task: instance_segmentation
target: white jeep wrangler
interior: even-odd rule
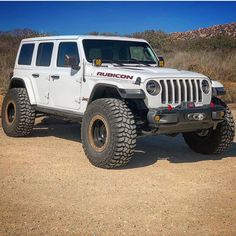
[[[235,130],[233,117],[226,104],[216,96],[224,94],[224,88],[221,83],[211,80],[204,75],[192,72],[163,68],[164,62],[162,58],[156,56],[150,45],[144,40],[119,37],[85,36],[59,36],[51,37],[34,38],[22,40],[16,60],[13,76],[11,76],[9,90],[2,105],[2,126],[7,136],[24,136],[29,134],[34,126],[36,114],[55,115],[82,122],[81,133],[83,147],[86,155],[93,165],[104,168],[112,168],[127,164],[133,155],[137,136],[152,134],[167,134],[173,136],[181,132],[187,144],[196,152],[204,154],[217,154],[226,150],[234,140]]]

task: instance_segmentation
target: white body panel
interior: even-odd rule
[[[36,66],[36,53],[33,54],[31,69],[32,67],[32,74],[29,75],[32,81],[34,81],[34,84],[36,84],[36,88],[38,96],[38,100],[37,103],[42,105],[50,103],[49,102],[49,91],[50,81],[51,67],[41,66]],[[37,52],[40,41],[39,41],[35,43],[35,52],[36,50]],[[40,77],[34,77],[34,75],[38,75]]]
[[[58,67],[57,64],[57,54],[60,41],[61,42],[78,42],[74,40],[61,40],[56,43],[55,48],[55,52],[53,55],[52,65],[51,67],[50,90],[49,89],[50,99],[49,106],[56,108],[66,109],[70,110],[74,110],[78,111],[80,106],[80,95],[82,75],[82,70],[76,71],[68,67]],[[54,79],[53,76],[58,76],[59,78],[58,79]],[[79,44],[78,47],[79,49]]]
[[[156,108],[170,105],[175,106],[180,105],[181,99],[177,96],[181,97],[181,85],[185,90],[185,101],[187,98],[187,89],[186,84],[190,83],[189,87],[190,95],[189,99],[193,101],[196,96],[195,102],[197,106],[209,104],[211,100],[211,88],[209,94],[205,94],[201,91],[202,96],[201,101],[198,96],[200,91],[196,89],[199,83],[204,79],[210,81],[207,77],[201,74],[192,72],[173,69],[155,67],[151,66],[150,67],[138,65],[136,66],[114,66],[110,64],[104,64],[100,67],[96,67],[86,61],[82,43],[82,39],[98,39],[121,40],[145,42],[145,40],[125,38],[121,37],[85,36],[59,36],[55,37],[50,37],[27,39],[23,40],[21,44],[32,42],[35,43],[35,47],[31,66],[22,66],[17,64],[18,56],[17,57],[14,72],[14,77],[22,78],[26,84],[31,103],[34,105],[41,105],[48,108],[60,109],[82,113],[84,113],[88,104],[88,100],[95,85],[99,83],[107,84],[115,86],[121,89],[142,89],[146,94],[145,102],[148,108]],[[59,43],[64,41],[73,42],[77,42],[80,58],[80,69],[76,71],[70,68],[59,68],[56,63]],[[35,66],[37,47],[40,42],[53,42],[54,46],[51,63],[51,67],[39,67]],[[146,90],[146,84],[151,79],[159,82],[163,80],[163,85],[160,93],[156,96],[151,96]],[[102,73],[107,74],[117,74],[128,75],[129,79],[115,78],[101,75]],[[162,93],[165,88],[168,94],[172,88],[171,95],[172,99],[171,103],[167,94]],[[139,76],[142,84],[138,85],[134,83]],[[32,74],[40,74],[39,78],[33,78]],[[59,79],[52,79],[52,75],[58,75]],[[213,81],[212,86],[218,86],[220,85]],[[179,84],[182,79],[183,85]],[[194,95],[191,93],[195,89]]]
[[[112,84],[122,89],[141,89],[144,91],[146,91],[146,85],[149,80],[155,80],[159,82],[162,80],[170,80],[170,81],[174,80],[178,81],[183,80],[197,80],[202,81],[203,79],[210,80],[206,77],[198,73],[186,71],[180,71],[175,69],[152,67],[154,68],[146,67],[142,67],[138,68],[134,67],[94,67],[90,65],[86,67],[86,72],[87,84],[84,84],[83,97],[89,97],[90,93],[95,85],[98,83],[103,83]],[[157,96],[153,96],[146,92],[145,92],[146,95],[145,102],[148,108],[156,108],[166,106],[170,104],[175,107],[181,103],[181,101],[177,102],[169,103],[167,101],[163,104],[161,101],[161,91]],[[97,76],[98,71],[99,72],[118,74],[127,74],[133,76],[133,80],[112,78]],[[197,107],[204,104],[209,104],[211,100],[211,92],[207,94],[202,93],[202,101],[195,102]],[[141,85],[136,85],[135,82],[139,76],[142,80]],[[81,109],[84,107],[85,110],[87,108],[82,105]]]

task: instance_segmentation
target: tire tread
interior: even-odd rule
[[[25,88],[14,88],[9,90],[4,100],[2,108],[2,124],[4,131],[8,136],[15,137],[21,137],[26,136],[30,134],[33,128],[35,120],[35,111],[32,107],[29,100],[27,92]],[[8,127],[5,120],[4,120],[6,109],[6,104],[9,99],[11,99],[15,100],[16,106],[16,121],[14,125],[13,123],[13,127]]]
[[[98,106],[106,109],[111,124],[111,128],[116,130],[116,141],[110,149],[108,154],[106,158],[102,161],[92,157],[89,152],[87,146],[84,135],[82,135],[83,148],[87,157],[93,165],[104,168],[113,168],[120,167],[125,165],[129,162],[132,157],[134,153],[134,149],[136,145],[136,136],[137,138],[136,130],[136,126],[135,122],[134,117],[131,111],[127,106],[124,101],[117,99],[107,98],[103,98],[105,99],[100,99],[96,100],[92,103],[91,103],[86,112],[84,118],[86,122],[86,117],[89,113],[93,112],[93,109]],[[85,122],[82,122],[82,130],[85,129]]]
[[[191,149],[196,152],[203,154],[219,154],[224,152],[229,148],[233,141],[235,136],[235,125],[232,113],[228,107],[223,101],[218,98],[214,97],[212,101],[216,104],[219,105],[224,106],[226,109],[225,117],[224,121],[218,124],[215,130],[211,130],[210,132],[211,132],[209,136],[205,137],[198,137],[195,132],[185,133],[183,133],[183,136],[186,142]]]

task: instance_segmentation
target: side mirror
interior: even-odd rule
[[[80,65],[78,64],[76,65],[71,65],[71,68],[74,70],[80,70]]]
[[[160,67],[164,67],[165,65],[164,57],[160,56],[158,58],[158,66]]]
[[[64,58],[64,65],[70,67],[75,70],[79,70],[80,69],[78,57],[73,55],[68,55],[66,54]]]

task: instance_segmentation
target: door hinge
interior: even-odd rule
[[[81,78],[77,78],[76,81],[77,82],[81,84],[82,82],[81,83]]]
[[[49,99],[49,92],[45,94],[45,98],[48,99]]]
[[[81,97],[77,96],[75,98],[75,102],[80,103],[81,103]]]

